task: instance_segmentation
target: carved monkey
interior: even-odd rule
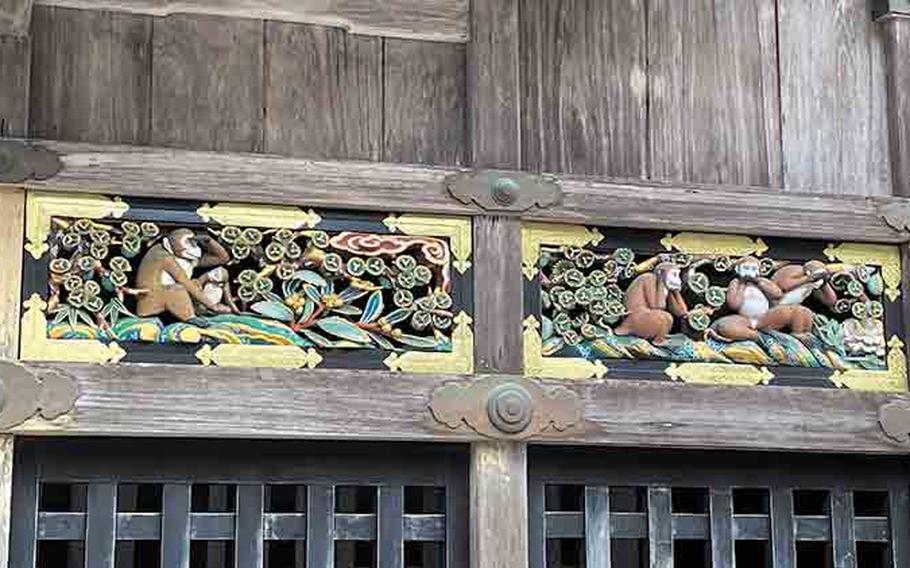
[[[169,312],[179,320],[203,326],[208,324],[196,316],[194,300],[212,312],[222,314],[231,312],[231,308],[218,302],[213,302],[203,289],[206,284],[192,279],[194,268],[220,266],[230,261],[230,256],[222,245],[207,235],[197,235],[189,229],[181,228],[171,232],[146,252],[137,271],[136,286],[144,292],[138,296],[137,315],[147,317]]]
[[[631,335],[650,340],[656,345],[664,344],[673,326],[674,316],[685,317],[689,310],[681,293],[682,281],[679,266],[668,261],[657,265],[653,271],[639,275],[629,286],[626,296],[626,305],[628,314],[615,330],[616,335]]]
[[[785,298],[785,293],[796,289],[803,280],[782,276],[778,279],[791,289],[784,291],[778,282],[760,276],[760,261],[756,258],[749,255],[738,260],[735,268],[736,276],[730,283],[727,290],[726,303],[728,308],[735,313],[718,319],[709,330],[709,335],[722,341],[758,340],[760,331],[789,329],[794,336],[801,336],[811,332],[813,321],[813,312],[800,304],[780,304],[781,300]]]
[[[227,269],[223,267],[217,267],[203,274],[194,280],[208,299],[211,304],[222,306],[227,309],[232,313],[238,313],[241,311],[236,304],[231,289],[229,280],[230,276]],[[195,303],[197,311],[204,313],[209,309],[203,304],[197,301]]]
[[[830,308],[834,306],[837,301],[837,294],[827,280],[828,270],[823,262],[816,260],[811,260],[802,265],[796,264],[784,266],[777,270],[770,279],[780,287],[784,294],[776,303],[776,305],[800,305],[811,295],[822,304]]]

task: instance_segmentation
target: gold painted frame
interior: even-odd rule
[[[22,318],[21,359],[26,360],[95,363],[115,363],[122,360],[127,352],[115,342],[107,343],[95,340],[55,340],[47,338],[47,305],[38,294],[33,294],[24,304],[25,311]],[[117,198],[94,195],[72,195],[29,191],[26,206],[26,249],[33,259],[40,260],[49,249],[47,242],[53,216],[75,216],[97,220],[121,218],[129,209],[129,204]],[[229,367],[315,368],[324,360],[318,349],[290,346],[243,345],[227,344],[211,345],[205,344],[194,354],[201,364]],[[391,353],[383,362],[393,372],[469,374],[473,372],[473,335],[470,316],[463,311],[456,315],[452,335],[452,351],[443,353],[408,351]],[[195,212],[203,221],[229,225],[242,225],[261,228],[313,229],[323,221],[316,212],[297,207],[228,204],[201,205]],[[449,239],[453,269],[464,275],[471,266],[472,246],[471,223],[469,219],[404,215],[389,215],[383,222],[390,232],[417,236],[440,237]]]
[[[580,357],[543,357],[539,319],[531,313],[524,320],[524,356],[525,374],[530,377],[578,380],[601,379],[608,375],[609,369],[602,360],[590,360]],[[522,227],[522,272],[527,281],[534,281],[537,277],[541,246],[546,245],[583,247],[598,244],[604,236],[595,228],[573,225],[538,223],[524,223]],[[773,368],[743,364],[670,362],[663,372],[672,380],[695,384],[752,386],[769,383],[774,377]],[[898,392],[907,391],[907,361],[903,341],[894,335],[888,342],[887,370],[878,371],[860,370],[834,371],[828,378],[835,386],[867,391]],[[880,266],[886,287],[885,294],[892,301],[899,299],[902,276],[900,251],[897,246],[856,243],[829,244],[823,253],[831,262],[859,263]],[[667,233],[660,243],[666,250],[692,254],[761,255],[769,249],[762,239],[745,236],[691,232]]]

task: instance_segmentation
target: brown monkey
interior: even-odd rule
[[[837,301],[837,294],[827,280],[828,270],[823,262],[816,260],[811,260],[802,265],[787,265],[777,270],[770,279],[780,287],[784,294],[776,303],[776,305],[801,305],[810,295],[827,307],[833,307]]]
[[[150,248],[143,258],[137,271],[136,286],[144,291],[138,298],[137,313],[141,318],[168,312],[181,321],[203,326],[208,324],[196,316],[193,301],[198,302],[212,312],[222,314],[231,312],[231,308],[210,299],[203,290],[204,284],[192,279],[194,268],[220,266],[229,261],[231,257],[222,245],[207,235],[197,235],[189,229],[176,229],[170,233],[159,243]]]
[[[232,313],[239,313],[240,311],[235,302],[231,289],[229,280],[230,276],[227,269],[223,267],[217,267],[205,273],[194,280],[208,299],[211,304],[219,305],[225,307]],[[204,314],[209,310],[202,302],[194,301],[197,311]]]
[[[708,332],[714,338],[725,341],[758,340],[759,331],[789,329],[794,336],[803,336],[811,332],[813,321],[813,312],[800,304],[779,304],[785,297],[785,292],[777,282],[760,276],[760,262],[756,257],[746,256],[738,261],[735,268],[736,276],[728,286],[726,298],[727,308],[736,313],[718,319]],[[789,283],[792,279],[780,277],[780,281]]]
[[[682,283],[679,266],[668,261],[657,265],[653,272],[641,274],[630,284],[626,296],[626,302],[628,314],[614,332],[618,335],[632,335],[651,340],[654,345],[664,344],[673,326],[674,316],[683,317],[687,315],[688,308],[681,293]]]

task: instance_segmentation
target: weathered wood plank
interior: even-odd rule
[[[523,365],[522,334],[523,306],[522,295],[523,282],[521,272],[521,228],[519,219],[498,217],[477,217],[474,221],[474,283],[475,363],[479,372],[521,373]]]
[[[887,80],[888,106],[888,121],[892,183],[893,192],[897,195],[910,196],[910,70],[906,64],[910,55],[910,17],[890,17],[880,25],[884,39]]]
[[[149,140],[150,80],[152,20],[148,16],[76,10],[40,6],[35,9],[32,42],[34,69],[30,97],[29,131],[33,136],[69,140],[105,143],[147,144]]]
[[[527,445],[522,443],[485,441],[472,444],[470,481],[471,503],[471,568],[527,568],[529,559],[528,526]]]
[[[393,39],[386,39],[384,43],[384,117],[383,160],[394,162],[458,165],[466,163],[467,129],[466,106],[466,48],[460,45]]]
[[[267,104],[265,152],[313,158],[379,159],[382,141],[382,39],[352,36],[338,29],[309,25],[266,22],[266,96]]]
[[[31,17],[33,6],[33,0],[5,0],[0,7],[0,36],[12,36],[23,37],[28,35],[31,22]]]
[[[747,0],[732,2],[713,0],[659,0],[648,3],[649,127],[651,178],[779,187],[781,181],[781,150],[779,118],[775,0]]]
[[[202,14],[315,24],[342,28],[352,33],[388,37],[396,37],[420,40],[465,43],[468,38],[469,0],[312,0],[269,0],[265,2],[249,0],[37,0],[36,4],[95,10],[122,11],[159,16],[182,14]]]
[[[474,3],[471,12],[471,40],[468,50],[468,94],[471,125],[472,164],[476,167],[503,168],[518,168],[521,164],[519,47],[519,0],[496,0]]]
[[[891,185],[886,104],[885,57],[881,31],[872,20],[868,0],[779,0],[780,67],[784,185],[788,190],[828,192],[862,195],[885,195],[891,193]]]
[[[218,153],[142,147],[101,146],[49,141],[45,145],[63,154],[64,169],[51,180],[26,182],[25,186],[36,189],[186,199],[298,205],[361,210],[471,215],[482,213],[477,207],[463,205],[449,196],[442,181],[458,169],[358,162],[322,162],[263,155]],[[910,235],[890,229],[878,212],[883,205],[908,202],[897,198],[869,198],[781,192],[759,188],[699,184],[609,180],[571,176],[563,179],[564,199],[560,206],[526,213],[523,218],[542,221],[600,224],[606,226],[682,230],[700,230],[761,235],[880,242],[906,242]]]
[[[28,113],[31,54],[31,39],[27,37],[18,37],[0,34],[0,75],[3,79],[3,87],[0,91],[0,136],[15,137],[21,137],[26,135],[28,126]]]
[[[521,15],[522,135],[523,167],[529,169],[571,173],[645,178],[647,171],[647,99],[645,4],[637,0],[530,0],[522,3]]]
[[[19,345],[20,295],[22,277],[22,258],[25,215],[25,193],[19,190],[0,189],[0,209],[3,213],[3,221],[0,225],[0,359],[18,359]]]
[[[414,375],[352,370],[289,370],[135,365],[101,366],[64,364],[28,364],[31,369],[53,369],[73,378],[81,394],[72,414],[49,422],[35,418],[13,429],[12,433],[96,435],[204,437],[276,437],[326,439],[368,439],[448,441],[481,440],[477,435],[465,430],[450,431],[434,426],[426,407],[433,389],[459,379],[450,375]],[[698,386],[654,381],[608,380],[601,383],[577,382],[564,383],[583,399],[585,427],[562,435],[550,432],[532,440],[622,446],[820,451],[893,454],[907,452],[907,447],[888,440],[878,424],[878,406],[904,396],[831,389],[772,387],[743,388]]]
[[[0,568],[8,568],[10,557],[10,535],[14,454],[14,436],[4,435],[0,437]]]
[[[214,16],[173,16],[155,21],[153,40],[151,97],[152,101],[151,142],[155,144],[201,149],[244,151],[261,151],[263,139],[264,71],[263,23],[259,20],[233,19]]]

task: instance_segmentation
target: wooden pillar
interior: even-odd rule
[[[905,10],[893,5],[879,20],[884,36],[886,59],[888,103],[888,117],[893,191],[895,195],[910,196],[910,67],[907,63],[910,59],[910,3]],[[897,4],[899,0],[890,0],[891,4]]]
[[[25,196],[23,190],[0,187],[0,211],[4,212],[4,222],[0,224],[0,359],[14,360],[18,357],[19,334],[20,292],[25,208]],[[14,441],[12,435],[0,435],[0,568],[7,568],[9,555],[10,515]]]
[[[0,75],[3,79],[3,88],[0,88],[0,137],[26,137],[28,126],[28,109],[31,49],[29,33],[32,5],[32,0],[3,0],[0,4]]]
[[[468,80],[473,164],[479,168],[519,168],[521,164],[518,57],[519,15],[518,0],[474,0],[472,8],[472,27],[468,61]],[[490,216],[475,218],[475,321],[476,367],[478,372],[522,373],[520,221],[513,218]],[[471,460],[471,567],[476,568],[527,568],[528,560],[527,449],[523,443],[490,441],[473,444]]]

